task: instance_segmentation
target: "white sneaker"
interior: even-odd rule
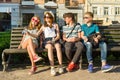
[[[54,67],[51,67],[51,75],[54,76],[56,75],[56,72]]]
[[[64,71],[63,67],[60,67],[58,70],[59,74],[62,74]]]

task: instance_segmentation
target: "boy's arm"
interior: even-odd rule
[[[42,26],[39,31],[35,34],[34,34],[27,32],[26,35],[29,35],[36,38],[40,35],[43,31],[44,26]]]
[[[88,41],[88,39],[85,35],[84,37],[84,32],[82,30],[81,34],[81,38],[86,42]]]

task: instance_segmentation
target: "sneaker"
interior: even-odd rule
[[[41,61],[43,58],[36,55],[36,56],[33,57],[33,61],[36,62]]]
[[[90,64],[88,67],[88,72],[92,73],[93,71],[93,64]]]
[[[75,64],[74,69],[79,69],[79,65],[77,64]]]
[[[106,65],[101,68],[102,72],[107,72],[113,69],[113,66],[107,65]]]
[[[65,73],[64,72],[64,70],[61,66],[58,70],[59,74]]]
[[[70,72],[71,71],[73,71],[75,65],[70,63],[69,63],[68,67],[65,69]]]
[[[51,67],[51,76],[55,76],[56,74],[55,68],[53,67]]]
[[[35,73],[37,69],[36,65],[34,68],[33,66],[28,74],[31,75]]]

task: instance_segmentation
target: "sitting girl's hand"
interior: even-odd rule
[[[24,34],[26,35],[30,35],[30,33],[28,31]]]
[[[48,44],[49,42],[49,44],[53,42],[51,41],[47,41]]]
[[[22,48],[20,44],[18,47],[18,49],[21,49]]]

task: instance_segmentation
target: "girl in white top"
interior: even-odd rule
[[[51,75],[54,76],[56,75],[56,71],[54,65],[54,56],[53,51],[54,47],[55,47],[57,54],[59,65],[59,71],[58,69],[59,73],[63,73],[62,62],[62,57],[61,46],[58,40],[60,39],[60,33],[59,29],[58,24],[53,24],[54,19],[54,15],[50,12],[48,11],[44,13],[44,24],[41,28],[36,35],[28,33],[30,35],[36,37],[42,33],[43,31],[45,39],[44,44],[45,42],[45,48],[48,49],[48,57],[50,62],[51,70]]]
[[[18,49],[22,48],[23,49],[27,49],[31,62],[31,66],[32,66],[30,71],[29,74],[31,74],[35,73],[35,72],[37,68],[35,64],[35,62],[40,61],[38,60],[42,60],[42,57],[40,57],[36,54],[35,49],[36,48],[38,47],[38,42],[36,38],[29,35],[27,35],[27,31],[28,32],[32,34],[36,34],[41,27],[42,23],[41,25],[39,17],[35,16],[33,17],[32,17],[28,27],[26,28],[28,29],[23,30],[22,34],[23,32],[23,37],[21,42],[19,46],[18,45]]]

